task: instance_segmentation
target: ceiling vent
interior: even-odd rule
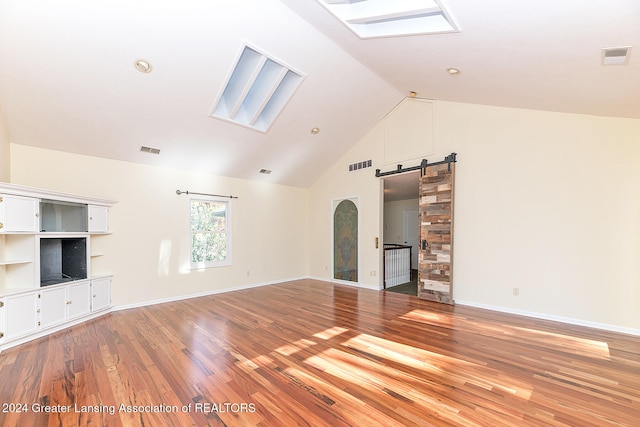
[[[441,0],[316,0],[340,20],[359,37],[363,39],[371,38],[456,32],[460,31],[452,16],[444,7]]]
[[[146,146],[141,146],[140,149],[141,152],[152,154],[156,154],[156,155],[160,153],[160,149]]]
[[[623,46],[621,47],[611,47],[602,49],[602,65],[624,65],[628,64],[631,51],[631,46]]]
[[[284,108],[304,78],[302,74],[293,70],[289,67],[249,46],[245,45],[226,82],[222,92],[211,111],[210,116],[252,128],[266,133],[275,120]]]

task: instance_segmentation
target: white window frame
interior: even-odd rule
[[[232,204],[230,199],[226,198],[212,196],[190,195],[188,199],[188,204],[187,208],[188,216],[188,239],[189,249],[188,253],[189,259],[189,264],[191,269],[200,269],[232,265]],[[214,261],[193,261],[192,253],[193,249],[193,236],[191,210],[192,202],[219,203],[226,204],[225,214],[226,257],[224,260]]]

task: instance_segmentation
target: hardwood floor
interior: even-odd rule
[[[640,338],[459,306],[452,307],[425,301],[407,295],[361,289],[312,280],[305,280],[116,312],[0,353],[0,426],[207,426],[295,426],[408,426],[415,425],[498,426],[638,426],[640,422]]]

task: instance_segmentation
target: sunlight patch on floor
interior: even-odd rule
[[[297,385],[302,387],[307,391],[330,406],[332,411],[337,414],[352,425],[356,425],[376,427],[401,426],[386,411],[382,411],[376,408],[368,402],[356,396],[348,390],[344,390],[336,385],[321,379],[304,371],[291,367],[285,369],[285,375]],[[356,415],[350,408],[362,408],[362,412]],[[409,414],[401,414],[404,416],[412,416]],[[393,412],[401,413],[397,409]],[[382,396],[382,398],[388,398],[388,396]]]
[[[446,327],[450,328],[454,326],[454,322],[452,322],[452,318],[456,318],[450,314],[444,315],[440,315],[436,313],[431,312],[424,310],[416,309],[398,317],[401,319],[406,320],[415,321],[426,324],[439,326]]]
[[[527,335],[533,335],[537,341],[548,347],[553,345],[561,347],[563,352],[569,352],[577,355],[581,355],[606,360],[611,360],[610,351],[608,343],[601,341],[586,339],[563,334],[548,332],[535,329],[518,327],[510,327],[515,330],[518,336]]]
[[[254,371],[260,368],[269,367],[273,366],[274,362],[272,358],[267,355],[259,355],[252,358],[248,358],[239,352],[229,350],[229,354],[231,354],[236,360],[235,365],[245,372],[250,374]]]
[[[402,364],[417,370],[439,377],[446,377],[448,382],[457,381],[460,385],[471,384],[489,390],[497,390],[517,396],[528,400],[531,396],[533,390],[528,384],[504,376],[486,366],[462,360],[373,336],[365,334],[361,334],[344,342],[343,345],[379,358]]]
[[[311,346],[316,345],[316,342],[304,338],[294,342],[285,344],[274,350],[283,355],[288,356]]]
[[[259,355],[259,356],[252,358],[251,361],[252,365],[258,367],[270,367],[274,365],[274,363],[273,359],[266,355]]]
[[[516,342],[520,340],[525,341],[534,340],[544,347],[554,347],[563,352],[605,360],[610,360],[609,346],[606,342],[576,337],[571,335],[559,333],[547,332],[539,329],[513,326],[502,324],[477,323],[469,319],[459,318],[459,322],[451,321],[451,315],[443,316],[429,311],[415,309],[399,317],[400,319],[414,321],[425,324],[456,329],[459,332],[477,333],[498,339],[505,337]]]
[[[336,327],[329,328],[315,334],[313,336],[320,339],[327,340],[344,333],[348,331],[348,329],[343,327],[335,326]]]
[[[417,391],[415,386],[418,382],[422,383],[428,380],[410,375],[385,366],[367,359],[332,348],[324,351],[305,360],[310,366],[323,371],[343,381],[347,381],[360,390],[379,396],[384,399],[401,399],[405,401],[409,401],[414,405],[420,407],[432,414],[436,413],[443,419],[455,420],[460,411],[456,406],[456,402],[449,401],[436,393],[432,394]],[[434,382],[434,388],[438,388],[440,383]]]

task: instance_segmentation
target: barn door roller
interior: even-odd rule
[[[380,169],[376,169],[375,177],[380,177],[402,173],[418,170],[422,171],[421,172],[421,176],[425,174],[428,166],[434,166],[442,164],[448,164],[448,169],[451,170],[451,163],[455,163],[457,161],[456,159],[457,153],[454,152],[444,158],[444,160],[438,162],[430,163],[425,159],[422,160],[419,166],[416,166],[405,168],[404,169],[402,164],[398,164],[396,169],[382,173]]]

